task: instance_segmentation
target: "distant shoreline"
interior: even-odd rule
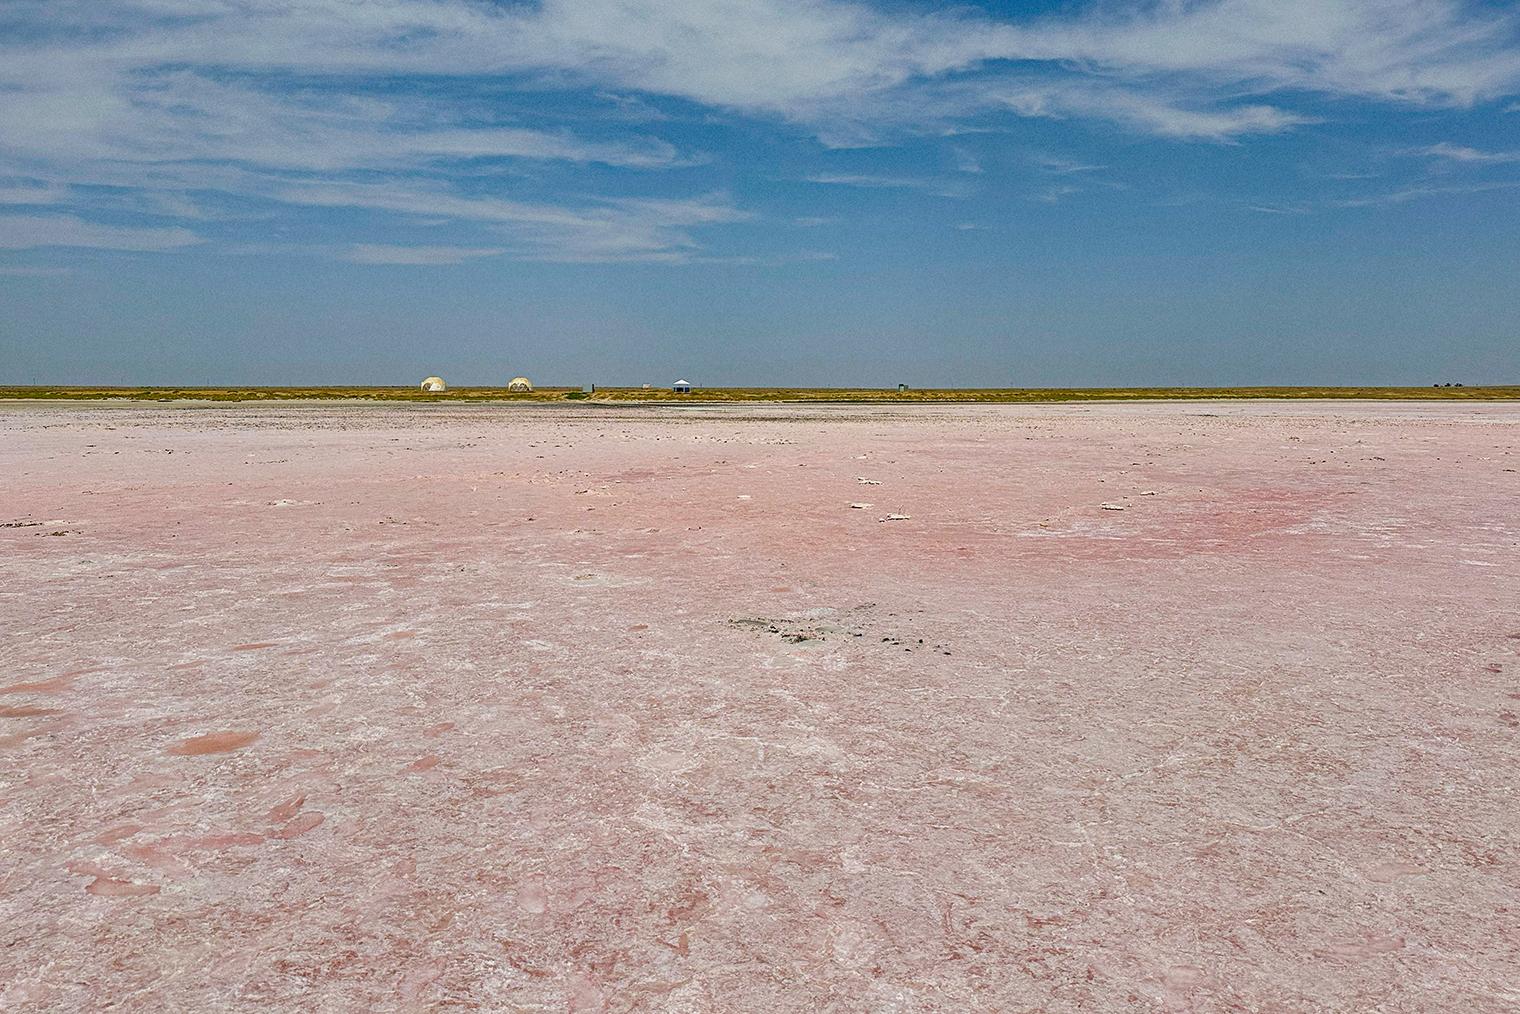
[[[1520,385],[1429,387],[1232,387],[963,389],[959,388],[909,390],[853,388],[700,388],[681,396],[667,389],[601,388],[590,394],[575,388],[539,388],[527,393],[509,393],[501,388],[461,387],[442,392],[426,392],[407,387],[101,387],[39,386],[0,386],[0,402],[79,401],[147,403],[267,403],[326,402],[425,404],[583,404],[588,405],[801,404],[1022,404],[1090,402],[1297,400],[1410,401],[1520,401]]]

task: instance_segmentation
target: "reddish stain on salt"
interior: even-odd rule
[[[19,693],[44,693],[55,692],[69,689],[81,673],[67,673],[51,679],[35,682],[14,684],[0,689],[0,694]]]
[[[274,833],[271,837],[288,840],[302,836],[322,824],[325,819],[325,814],[317,811],[311,811],[302,814],[293,819],[280,830]]]
[[[139,825],[129,824],[113,828],[103,832],[95,839],[96,843],[104,845],[113,843],[133,836],[144,829]]]
[[[664,940],[659,940],[658,942],[674,951],[679,955],[684,956],[688,955],[690,950],[689,943],[688,932],[684,929],[680,931],[677,942],[673,944]]]
[[[247,651],[260,650],[280,646],[278,642],[255,642],[235,645],[229,650],[236,651]]]
[[[136,897],[156,894],[160,892],[159,885],[142,884],[101,876],[92,881],[85,889],[89,894],[107,897]]]
[[[627,629],[631,632],[641,632],[649,629],[649,625],[640,623],[632,625]]]
[[[196,660],[189,662],[181,663],[168,667],[170,671],[174,671],[191,669],[201,667],[207,664],[205,660]]]
[[[176,745],[168,751],[172,754],[183,756],[194,756],[235,751],[249,745],[259,738],[259,732],[222,731],[191,738]]]
[[[259,845],[265,841],[265,835],[243,832],[196,836],[173,840],[170,844],[186,850],[220,850],[231,847]]]
[[[268,814],[269,821],[273,823],[283,823],[290,820],[299,812],[307,797],[303,794],[294,797],[272,808]]]
[[[22,746],[30,739],[52,729],[34,729],[29,731],[8,736],[0,737],[0,750],[8,750]]]
[[[456,726],[455,722],[448,721],[436,724],[424,730],[424,735],[430,738],[434,738],[438,736],[453,730]]]
[[[200,850],[215,851],[247,845],[263,845],[264,836],[248,832],[229,832],[224,835],[196,835],[191,838],[176,838],[164,839],[163,844],[175,851],[196,851]]]
[[[60,714],[59,709],[54,709],[31,707],[0,707],[0,718],[17,718],[36,717]]]
[[[419,759],[409,766],[409,770],[420,772],[430,770],[435,767],[440,763],[440,758],[436,755],[428,755]]]
[[[383,635],[386,640],[398,640],[411,639],[417,636],[415,631],[402,630]]]
[[[177,844],[177,839],[167,838],[147,844],[125,845],[120,850],[123,855],[136,860],[151,867],[178,875],[189,873],[192,869],[173,852],[172,847]]]

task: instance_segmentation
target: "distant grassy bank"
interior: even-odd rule
[[[1520,385],[1451,387],[1309,387],[1143,388],[911,389],[803,388],[699,388],[687,395],[677,395],[667,389],[599,388],[591,395],[574,388],[539,388],[527,393],[510,393],[501,388],[461,387],[435,394],[410,387],[118,387],[22,386],[0,387],[0,399],[242,402],[324,400],[448,403],[535,403],[558,402],[672,404],[742,402],[813,403],[1026,403],[1095,401],[1214,400],[1268,399],[1273,400],[1360,400],[1475,401],[1520,400]]]

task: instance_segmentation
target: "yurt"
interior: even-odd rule
[[[534,389],[531,381],[525,377],[516,377],[511,380],[507,386],[508,392],[530,392]]]
[[[442,392],[446,390],[446,386],[445,382],[442,378],[435,376],[429,376],[421,382],[420,389],[425,392]]]

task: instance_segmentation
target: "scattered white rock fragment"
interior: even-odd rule
[[[751,495],[738,495],[736,499],[743,500],[747,500],[751,499]]]
[[[874,504],[862,502],[850,502],[849,507],[853,509],[870,509]]]
[[[857,477],[857,481],[859,484],[870,485],[881,485],[881,480],[875,480],[863,477]]]
[[[1109,503],[1103,503],[1099,506],[1104,510],[1117,511],[1122,511],[1126,509],[1124,505]]]
[[[1143,491],[1138,495],[1145,496],[1153,496],[1158,495],[1156,490],[1148,490],[1147,491]]]
[[[879,520],[883,522],[907,520],[911,520],[911,516],[900,514],[889,514]]]

